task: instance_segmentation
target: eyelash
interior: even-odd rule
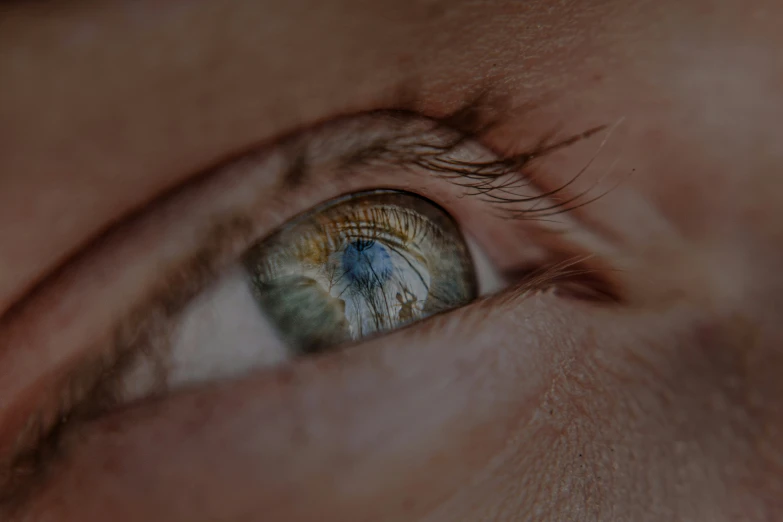
[[[475,140],[480,142],[483,134],[499,122],[478,125],[458,113],[471,114],[482,109],[470,105],[439,121],[439,128],[464,127],[454,139],[434,140],[432,134],[402,133],[389,139],[379,140],[341,158],[341,167],[347,171],[367,166],[385,165],[403,169],[420,168],[469,191],[465,195],[481,198],[510,219],[544,219],[573,210],[603,197],[608,191],[588,198],[589,189],[545,207],[535,207],[541,201],[550,201],[576,181],[584,169],[570,180],[553,190],[541,194],[526,195],[515,192],[529,185],[535,174],[532,170],[535,161],[605,130],[607,126],[599,126],[558,141],[545,138],[529,150],[484,161],[471,161],[460,159],[460,148]],[[98,364],[104,371],[85,388],[82,379],[72,379],[79,384],[71,386],[56,415],[37,415],[28,423],[26,451],[16,453],[5,477],[0,474],[0,508],[12,501],[16,503],[48,466],[60,454],[59,447],[65,426],[75,420],[89,420],[111,405],[111,387],[106,384],[123,364],[133,360],[138,346],[146,343],[150,336],[134,334],[130,339],[122,339],[108,360],[101,360]],[[214,250],[229,250],[213,247],[195,256],[193,266],[179,272],[182,284],[167,284],[156,301],[158,313],[147,319],[144,332],[154,330],[156,322],[173,320],[184,306],[211,280],[217,276],[225,260],[215,259]],[[583,259],[575,259],[526,275],[526,281],[513,295],[550,286],[562,280],[590,274],[588,270],[576,268]],[[302,140],[295,138],[283,139],[277,144],[285,150],[290,140],[296,142],[288,161],[284,184],[289,190],[295,189],[306,175],[310,164],[306,137]],[[422,117],[406,111],[376,111],[373,115],[397,121]],[[243,237],[250,234],[251,223],[235,223],[228,228],[240,229]],[[224,242],[228,241],[222,233],[223,223],[210,234]],[[98,397],[98,407],[92,399]]]
[[[592,159],[573,177],[553,190],[533,195],[517,194],[514,190],[529,186],[535,174],[532,170],[534,162],[607,129],[608,125],[601,125],[553,142],[550,136],[545,137],[529,150],[482,162],[461,160],[457,158],[460,147],[471,139],[481,141],[482,133],[496,126],[492,122],[477,134],[465,133],[451,141],[441,144],[415,139],[411,141],[411,136],[403,135],[387,140],[379,141],[343,159],[343,167],[348,169],[379,163],[405,168],[416,166],[434,174],[464,189],[468,189],[467,196],[480,198],[499,209],[504,216],[513,219],[530,219],[541,220],[578,209],[600,199],[617,187],[612,187],[596,195],[591,195],[595,185],[563,200],[542,208],[536,208],[537,202],[553,199],[577,181],[592,163]],[[298,154],[291,164],[288,175],[294,179],[302,178],[302,170],[307,163],[303,154]],[[411,115],[398,111],[382,111],[394,119]],[[523,205],[523,208],[511,208],[515,205]]]

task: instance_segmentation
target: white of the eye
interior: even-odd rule
[[[168,346],[162,348],[162,353],[140,358],[138,364],[126,376],[122,384],[124,401],[146,396],[164,384],[167,389],[178,389],[184,386],[234,377],[261,367],[273,366],[290,359],[292,355],[260,311],[251,293],[247,272],[238,265],[230,269],[187,306],[168,342]],[[155,375],[162,375],[165,383],[156,382]],[[162,361],[155,361],[158,354]]]
[[[507,285],[507,283],[489,258],[484,249],[474,240],[469,237],[465,239],[472,258],[478,285],[478,290],[479,296],[491,295],[502,291]]]
[[[237,265],[229,270],[214,287],[200,295],[187,311],[172,345],[171,369],[168,383],[175,387],[185,383],[213,380],[233,376],[253,368],[275,365],[288,359],[291,354],[262,315],[251,293],[247,272]]]

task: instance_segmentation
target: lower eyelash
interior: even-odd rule
[[[622,303],[623,299],[621,292],[608,280],[604,276],[608,270],[604,267],[586,268],[585,264],[592,258],[588,255],[580,255],[571,257],[552,265],[547,266],[515,276],[522,283],[506,294],[506,299],[513,300],[528,293],[548,290],[557,291],[562,295],[598,303]]]

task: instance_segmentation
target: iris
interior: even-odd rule
[[[473,265],[459,228],[446,212],[428,200],[408,193],[396,191],[375,191],[346,196],[329,202],[307,214],[294,219],[277,232],[250,248],[244,257],[254,296],[261,310],[282,338],[297,353],[321,351],[344,342],[391,330],[434,314],[466,304],[475,298],[476,286]]]

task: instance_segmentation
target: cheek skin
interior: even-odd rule
[[[251,520],[263,513],[268,520],[396,520],[429,512],[464,487],[482,469],[491,468],[518,428],[530,421],[536,399],[544,391],[546,370],[559,353],[539,346],[535,341],[544,331],[567,352],[572,343],[549,324],[565,318],[548,317],[554,298],[533,298],[524,307],[525,316],[515,313],[489,315],[482,306],[460,311],[464,316],[457,324],[445,315],[420,328],[403,330],[367,346],[235,382],[183,394],[102,420],[74,435],[67,445],[66,455],[32,509],[33,516],[46,520],[102,520],[110,513],[113,520]],[[524,349],[512,350],[508,328],[530,332]],[[494,327],[485,332],[481,324]]]
[[[547,295],[493,308],[491,317],[480,307],[437,318],[444,330],[404,330],[361,348],[205,390],[184,393],[160,403],[144,405],[73,431],[63,456],[30,512],[33,520],[164,520],[168,521],[255,520],[260,512],[269,520],[419,520],[450,521],[500,520],[632,520],[679,515],[720,520],[731,514],[761,513],[767,507],[748,495],[764,469],[754,451],[754,436],[741,391],[729,384],[737,378],[735,352],[727,349],[718,361],[711,350],[717,337],[725,339],[733,332],[690,308],[679,308],[662,317],[640,313],[619,319],[612,311],[592,311]],[[518,335],[509,341],[509,327]]]

